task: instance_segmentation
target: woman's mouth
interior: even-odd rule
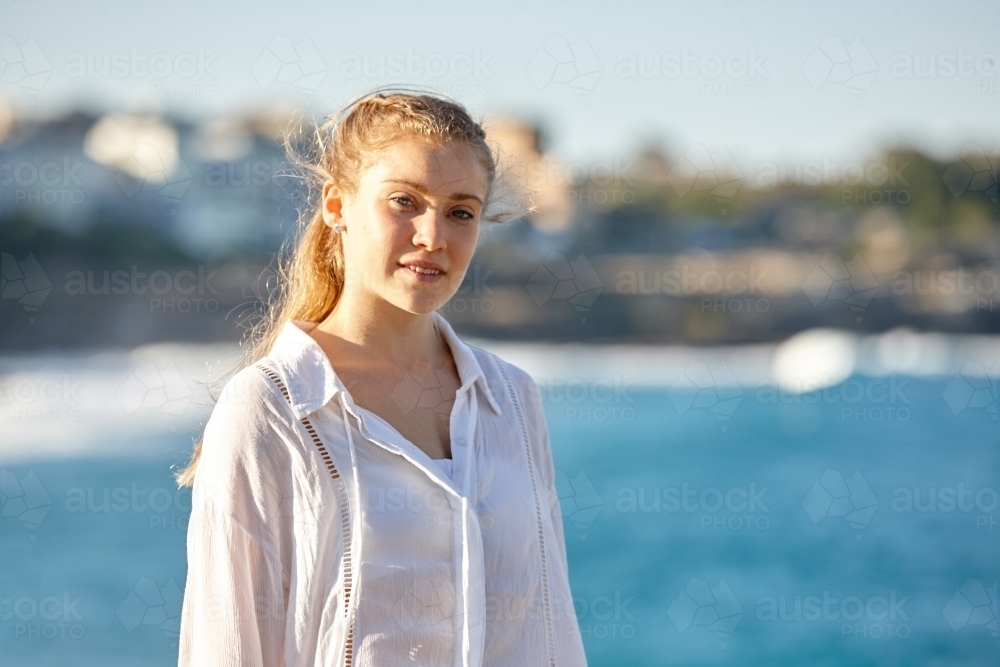
[[[446,273],[443,270],[436,268],[412,264],[400,264],[407,272],[421,281],[428,282],[433,282],[442,279]]]

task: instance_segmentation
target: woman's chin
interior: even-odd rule
[[[395,305],[400,308],[414,314],[425,314],[430,313],[436,310],[446,303],[450,299],[450,295],[446,298],[442,298],[441,295],[415,294],[411,294],[408,298],[404,298],[397,301]]]
[[[399,298],[395,300],[397,306],[410,312],[419,313],[427,313],[436,310],[448,302],[458,291],[445,284],[415,288],[408,286],[399,292]]]

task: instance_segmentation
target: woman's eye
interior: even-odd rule
[[[395,196],[390,198],[391,202],[392,201],[398,202],[405,206],[410,205],[413,203],[411,198],[407,196],[401,195],[399,196]]]
[[[462,209],[460,209],[455,211],[456,214],[461,214],[461,219],[466,220],[473,220],[475,217],[475,215],[469,211]]]

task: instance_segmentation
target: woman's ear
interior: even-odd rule
[[[342,213],[343,201],[341,194],[332,181],[327,181],[323,186],[321,203],[324,222],[331,227],[338,223],[343,224],[343,217]]]

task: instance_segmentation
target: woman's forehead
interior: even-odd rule
[[[408,138],[388,145],[382,150],[369,169],[368,180],[375,184],[396,180],[417,183],[430,190],[462,185],[468,188],[476,188],[485,193],[487,186],[487,174],[474,148],[463,141],[438,142],[417,138]]]

